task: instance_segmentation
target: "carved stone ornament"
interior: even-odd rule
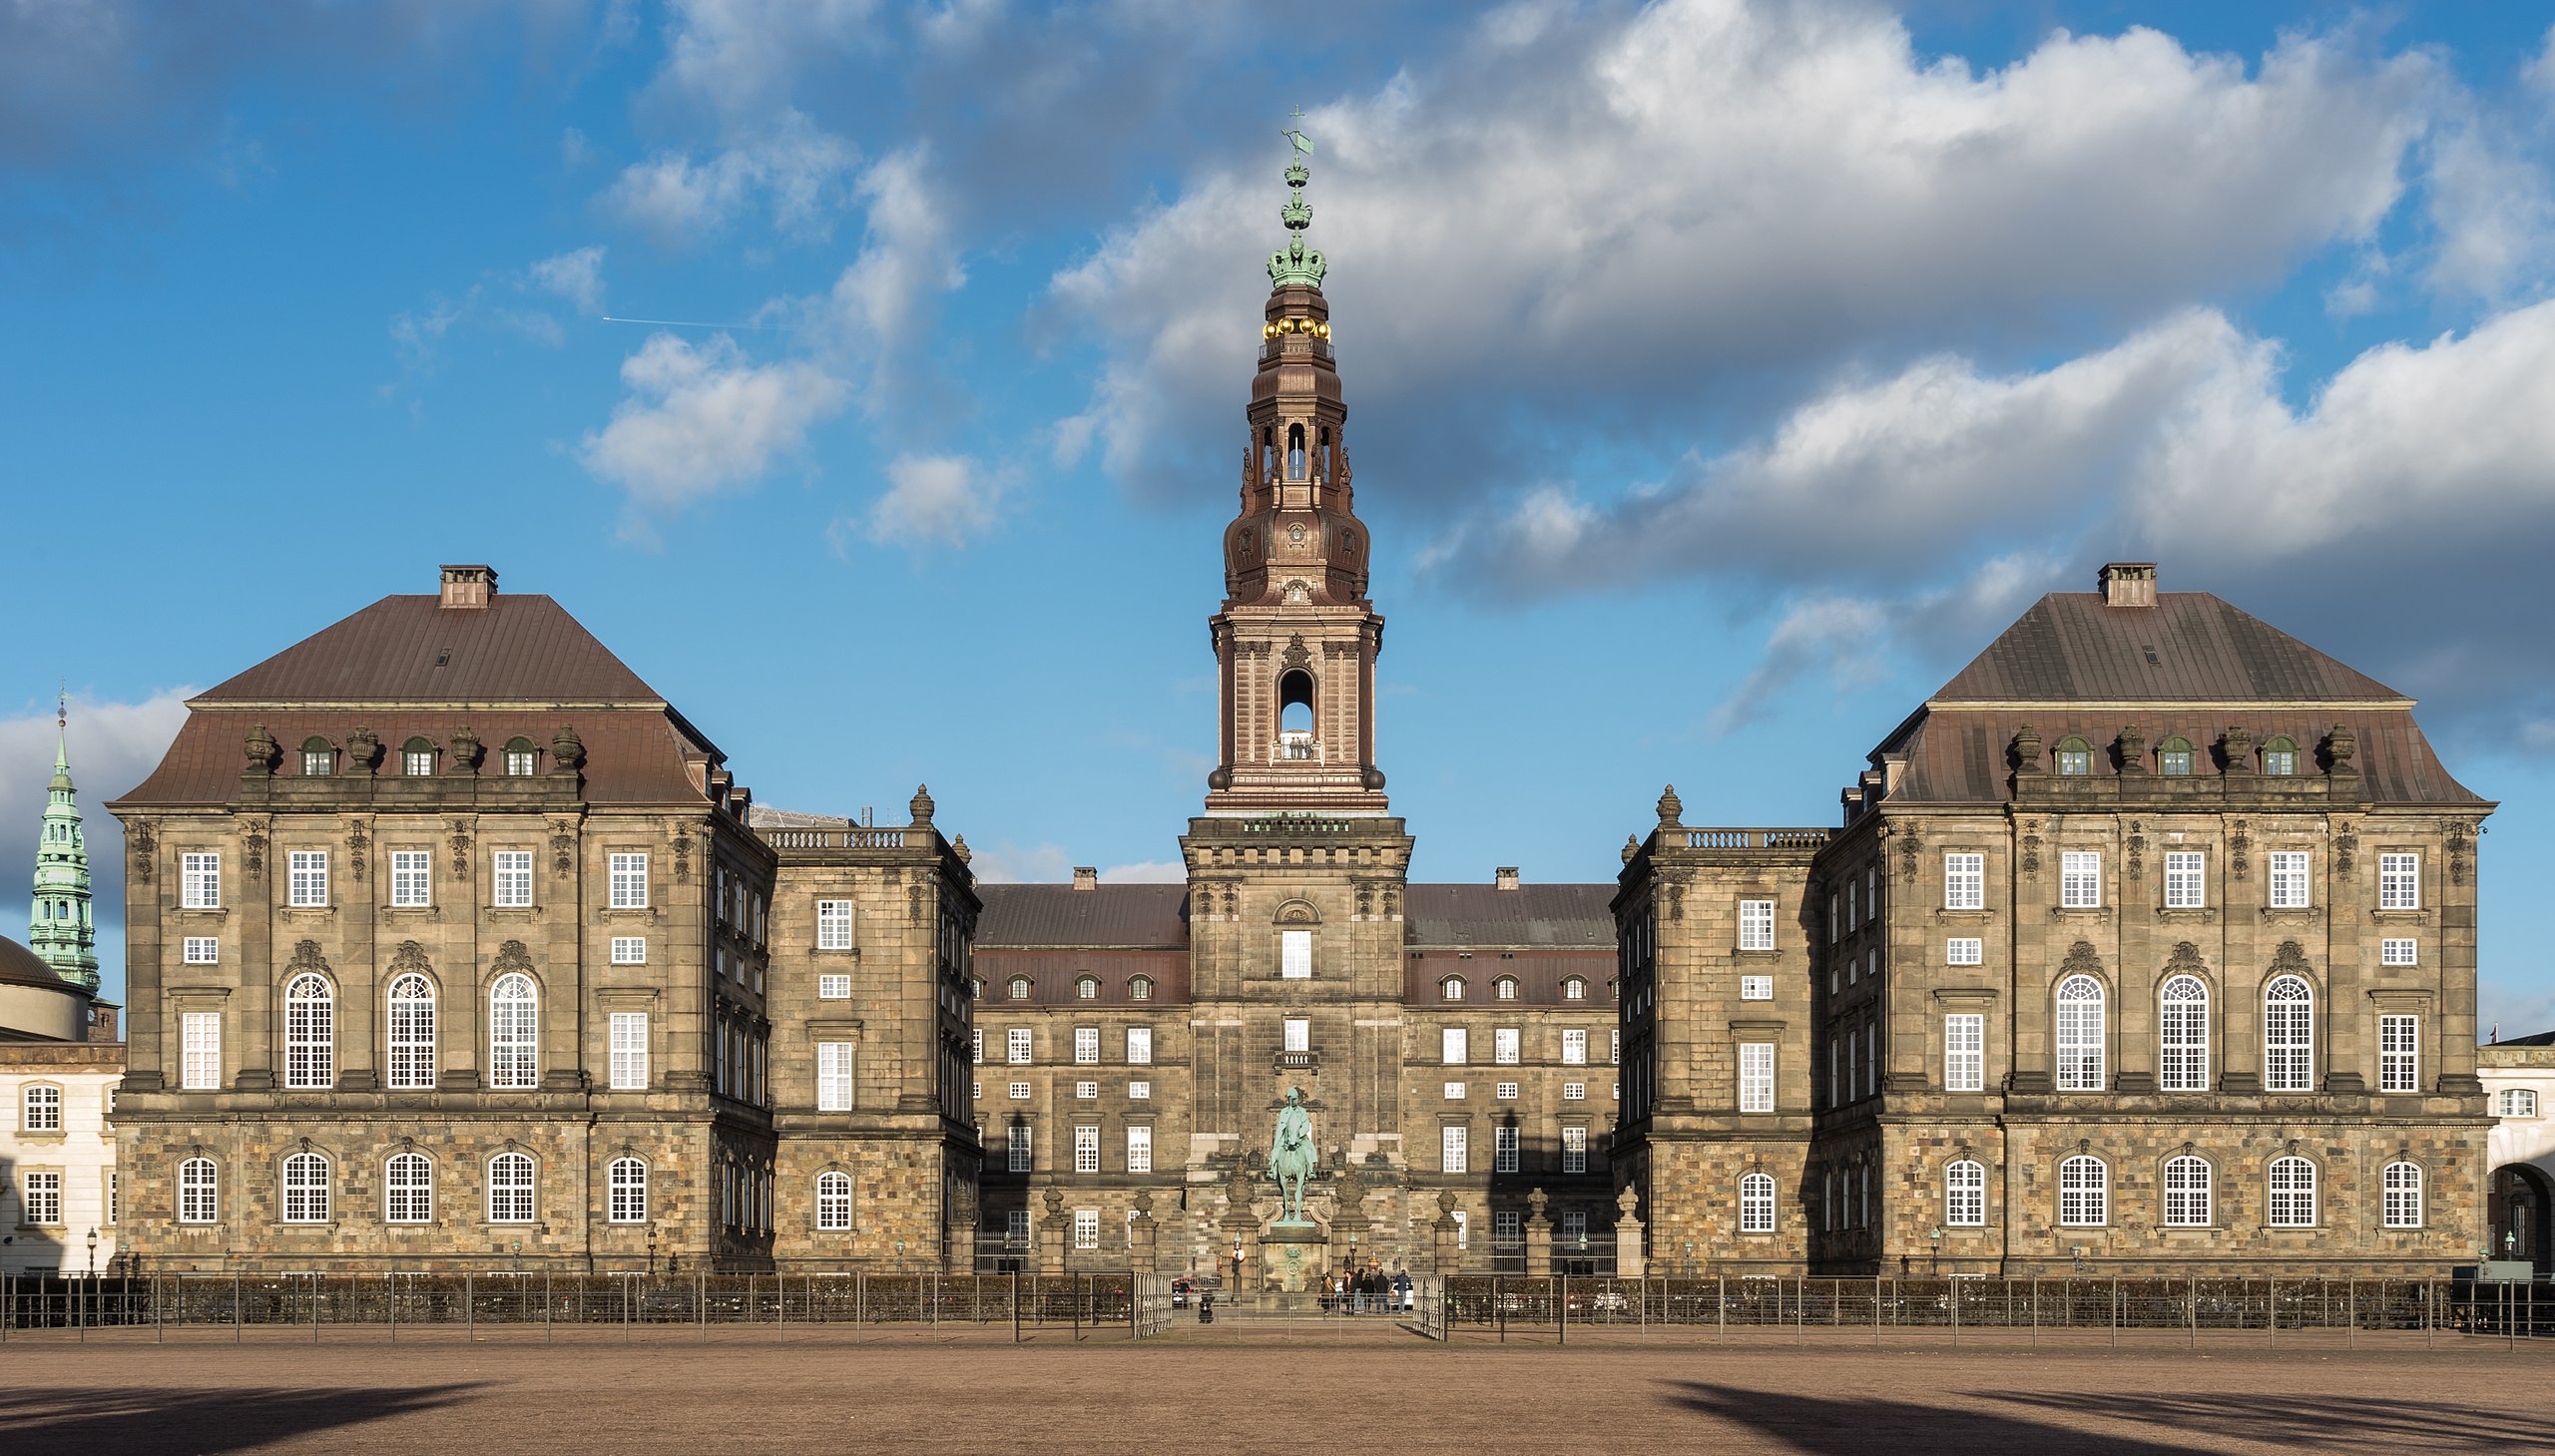
[[[917,826],[929,826],[932,822],[935,802],[928,792],[927,785],[919,784],[909,802],[910,823]]]
[[[2132,880],[2143,880],[2144,856],[2147,844],[2140,821],[2132,820],[2129,827],[2131,831],[2125,842],[2126,854],[2126,875]]]
[[[2029,775],[2041,772],[2042,739],[2036,729],[2026,724],[2015,733],[2011,745],[2013,764],[2017,774]]]
[[[2143,732],[2134,727],[2124,727],[2115,740],[2120,760],[2120,770],[2124,775],[2145,774],[2148,770],[2146,759],[2146,738]]]
[[[1637,838],[1628,834],[1627,840],[1621,851],[1621,857],[1624,864],[1629,865],[1640,852],[1640,844]]]
[[[1921,836],[1912,826],[1905,832],[1900,844],[1901,858],[1901,876],[1904,883],[1912,884],[1917,880],[1920,858],[1923,847]]]
[[[2311,967],[2300,942],[2293,939],[2283,941],[2277,950],[2270,971],[2271,975],[2296,974],[2303,978],[2311,978]]]
[[[391,960],[389,968],[393,973],[408,972],[431,973],[431,964],[421,944],[414,940],[405,940],[400,943]]]
[[[370,843],[364,820],[359,818],[350,821],[348,828],[349,873],[355,882],[364,882],[367,872],[367,851]]]
[[[2358,839],[2354,829],[2349,824],[2339,827],[2332,841],[2335,855],[2335,873],[2347,875],[2352,869]]]
[[[552,771],[557,774],[568,775],[577,773],[586,761],[586,751],[581,739],[573,728],[563,725],[552,736]]]
[[[969,863],[972,858],[972,852],[961,833],[952,840],[951,851],[962,864]]]
[[[2254,738],[2250,732],[2241,727],[2230,727],[2223,732],[2220,741],[2224,772],[2232,774],[2251,774],[2255,767],[2253,752]]]
[[[909,922],[920,924],[925,920],[923,886],[918,882],[908,887],[909,911]]]
[[[369,773],[377,764],[382,753],[378,737],[367,728],[359,727],[348,735],[345,745],[343,773]]]
[[[2090,941],[2081,939],[2074,942],[2060,967],[2061,977],[2080,973],[2100,977],[2104,968],[2098,952]]]
[[[303,939],[298,941],[285,968],[287,975],[308,972],[327,974],[329,969],[319,946],[315,940]]]
[[[2325,737],[2324,746],[2328,764],[2328,773],[2334,777],[2356,777],[2359,771],[2353,762],[2356,746],[2355,733],[2346,726],[2336,725]]]
[[[517,971],[531,973],[535,968],[523,940],[509,939],[503,942],[491,965],[492,974],[503,974]]]
[[[678,883],[688,883],[692,872],[691,855],[693,847],[689,833],[678,831],[672,842],[675,858],[675,878]]]
[[[448,739],[449,752],[447,771],[457,774],[474,773],[482,755],[482,742],[467,726],[455,729]]]
[[[1685,886],[1681,883],[1672,883],[1669,887],[1669,896],[1668,919],[1673,922],[1682,921],[1682,909]]]
[[[136,821],[130,828],[128,838],[129,853],[132,863],[130,875],[137,882],[147,884],[152,882],[156,865],[157,840],[153,827],[148,821]]]
[[[1281,666],[1286,669],[1300,669],[1308,667],[1311,660],[1309,651],[1300,635],[1292,635],[1281,657]],[[1301,584],[1293,584],[1290,589],[1290,594]]]
[[[451,832],[449,842],[453,875],[458,882],[467,883],[470,875],[471,824],[468,819],[456,818],[449,821]]]
[[[1661,826],[1676,826],[1680,824],[1682,813],[1682,802],[1672,784],[1665,786],[1656,803],[1657,815]]]
[[[2040,850],[2042,842],[2041,836],[2035,832],[2025,832],[2021,839],[2021,870],[2026,877],[2037,877],[2041,867]]]
[[[2478,826],[2468,821],[2452,820],[2448,825],[2445,836],[2450,881],[2454,885],[2464,886],[2470,866],[2474,840],[2473,836]]]
[[[277,743],[263,725],[259,724],[254,727],[245,739],[244,748],[249,770],[254,773],[272,773],[279,757]]]
[[[2250,860],[2250,837],[2245,820],[2236,820],[2233,824],[2230,837],[2230,866],[2233,877],[2240,881],[2249,878]]]
[[[552,832],[549,842],[553,854],[554,874],[565,875],[570,873],[574,866],[573,854],[575,843],[574,825],[572,821],[561,820],[552,822]]]
[[[269,843],[262,823],[252,822],[247,828],[244,838],[246,852],[245,872],[251,880],[260,879],[263,873],[265,852]]]
[[[2196,944],[2190,941],[2179,941],[2176,945],[2165,968],[2166,976],[2186,973],[2206,978],[2206,968]]]

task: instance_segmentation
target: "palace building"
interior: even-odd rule
[[[2106,567],[2097,593],[2052,593],[1878,742],[1833,827],[1691,827],[1673,789],[1630,837],[1612,884],[1416,883],[1377,745],[1379,616],[1347,445],[1347,410],[1297,163],[1247,401],[1238,512],[1223,534],[1215,768],[1181,842],[1183,884],[981,884],[919,789],[901,826],[756,805],[709,736],[548,597],[502,594],[487,566],[445,567],[436,594],[388,597],[199,696],[164,763],[113,807],[126,824],[130,1064],[120,1104],[124,1248],[177,1268],[1157,1268],[1294,1289],[1314,1266],[1526,1271],[1804,1272],[2436,1272],[2475,1248],[2490,1169],[2473,1040],[2478,799],[2438,763],[2403,698],[2210,594],[2161,591],[2153,565]],[[1307,1234],[1278,1230],[1267,1143],[1287,1090],[1304,1092],[1318,1144]]]

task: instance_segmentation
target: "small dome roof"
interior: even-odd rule
[[[67,981],[26,946],[5,937],[0,937],[0,983],[38,987],[78,993],[79,988]]]

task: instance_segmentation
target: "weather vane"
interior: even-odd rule
[[[1300,120],[1304,114],[1300,107],[1295,107],[1291,115],[1296,125],[1282,131],[1281,135],[1289,139],[1295,154],[1307,156],[1313,152],[1313,146],[1310,140],[1300,129]]]

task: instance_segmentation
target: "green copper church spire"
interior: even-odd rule
[[[1293,154],[1284,176],[1291,195],[1281,209],[1281,222],[1291,235],[1285,246],[1272,254],[1267,267],[1275,289],[1292,286],[1319,288],[1326,270],[1326,260],[1320,250],[1309,247],[1304,235],[1311,222],[1312,210],[1302,193],[1310,174],[1302,159],[1312,153],[1312,145],[1298,126],[1282,133],[1290,142]]]
[[[74,783],[67,765],[67,700],[57,708],[57,755],[42,825],[33,885],[35,905],[28,948],[65,978],[93,994],[101,985],[91,904],[92,881]]]

